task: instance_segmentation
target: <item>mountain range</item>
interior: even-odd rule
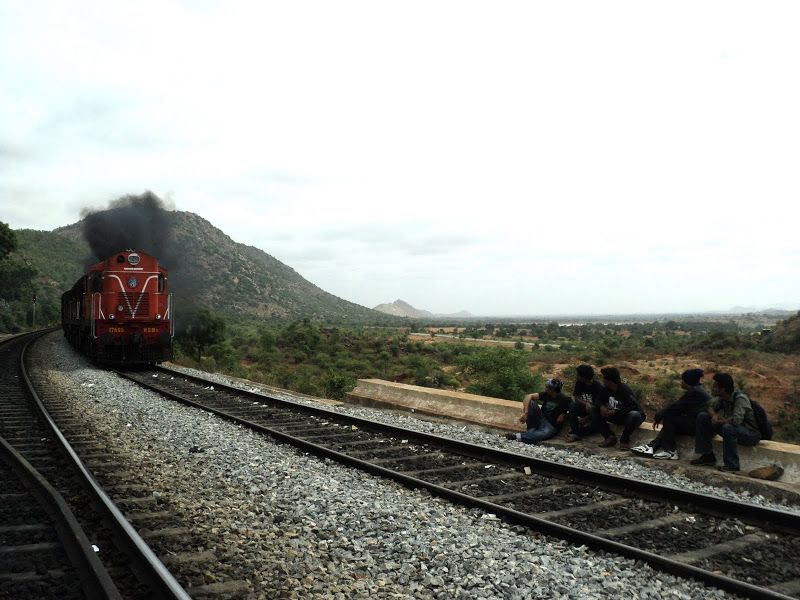
[[[456,313],[446,314],[439,314],[416,308],[401,299],[399,299],[391,303],[385,303],[375,306],[373,310],[398,317],[415,318],[420,318],[424,319],[437,317],[456,318],[472,318],[473,316],[468,312],[463,310]]]

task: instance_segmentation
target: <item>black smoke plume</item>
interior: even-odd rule
[[[112,201],[107,209],[97,211],[85,210],[81,212],[84,220],[83,234],[96,261],[104,260],[116,253],[129,248],[144,251],[154,256],[168,268],[174,252],[173,214],[165,208],[163,201],[150,191],[138,195],[127,195]]]
[[[126,195],[111,202],[108,208],[100,210],[83,209],[83,236],[89,245],[93,256],[87,259],[86,267],[110,257],[123,250],[130,248],[152,254],[169,272],[169,287],[175,302],[174,306],[182,316],[192,314],[196,309],[194,305],[199,283],[187,276],[187,268],[177,244],[175,230],[177,224],[176,213],[166,207],[164,202],[149,190],[139,195]],[[179,317],[175,320],[177,328],[185,327],[187,321]]]

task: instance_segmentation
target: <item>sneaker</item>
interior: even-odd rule
[[[632,448],[631,447],[631,451],[638,455],[645,456],[653,456],[654,452],[654,448],[648,444],[642,444],[642,445]]]
[[[612,436],[607,437],[597,446],[601,447],[611,447],[616,445],[617,443],[617,437],[614,435],[610,435]]]
[[[579,435],[573,434],[569,434],[565,437],[565,441],[570,443],[579,441],[581,439]]]
[[[678,460],[679,458],[677,451],[670,451],[661,449],[663,450],[656,452],[651,456],[655,459],[668,460]]]
[[[510,432],[505,434],[505,439],[510,441],[512,440],[516,440],[516,434],[514,433],[510,433]]]
[[[716,465],[716,459],[714,454],[704,454],[699,457],[690,461],[690,464],[695,465]]]
[[[740,470],[738,467],[734,467],[726,465],[722,465],[724,466],[718,466],[717,469],[718,471],[729,472],[737,472]]]
[[[631,446],[629,441],[620,441],[619,445],[619,449],[625,451],[631,450]]]

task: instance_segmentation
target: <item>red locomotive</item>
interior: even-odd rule
[[[154,363],[171,359],[173,355],[172,341],[174,333],[171,295],[168,289],[168,273],[152,255],[128,249],[90,267],[87,273],[77,281],[73,288],[62,295],[62,325],[66,339],[82,352],[100,362],[131,363]]]

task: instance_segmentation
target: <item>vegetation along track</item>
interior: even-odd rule
[[[692,577],[743,596],[754,598],[800,598],[800,515],[587,470],[370,421],[226,386],[167,369],[160,368],[123,373],[131,380],[181,402],[218,414],[314,453],[386,477],[472,507],[478,507],[516,523],[553,536],[644,561],[661,570],[686,577]]]
[[[49,398],[51,411],[58,415],[58,390],[34,390],[26,367],[27,347],[42,333],[11,338],[0,346],[0,477],[2,483],[0,501],[0,598],[189,598],[100,488],[44,407],[40,395]],[[79,430],[70,435],[73,442],[84,442],[91,448],[90,436]],[[102,455],[106,449],[92,448],[94,456]]]

